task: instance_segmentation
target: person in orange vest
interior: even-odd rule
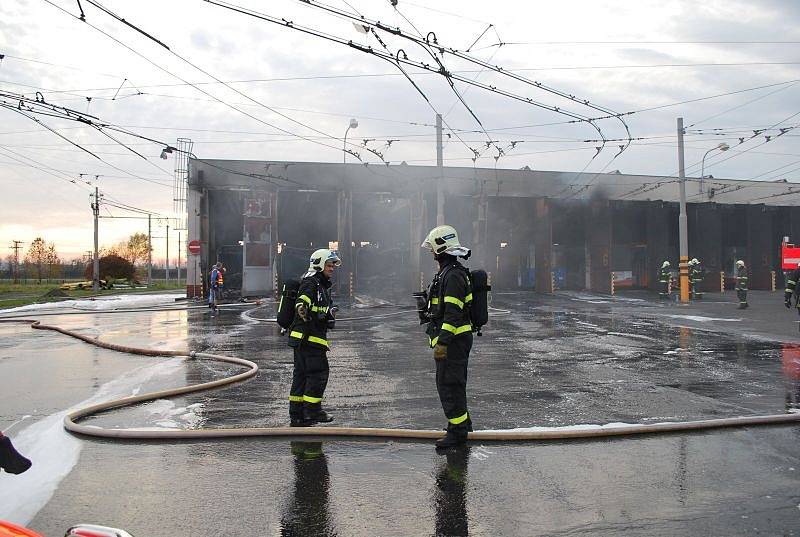
[[[30,460],[20,454],[14,447],[10,439],[0,431],[0,469],[12,474],[20,474],[28,470],[32,464]]]
[[[222,262],[217,262],[214,266],[211,272],[210,279],[209,306],[215,314],[218,310],[218,303],[221,299],[224,280],[224,270]]]

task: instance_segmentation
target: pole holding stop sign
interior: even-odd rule
[[[200,241],[196,240],[193,240],[188,242],[187,246],[188,252],[192,255],[197,255],[199,254],[201,250],[201,246]]]

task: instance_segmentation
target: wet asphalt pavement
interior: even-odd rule
[[[586,441],[469,444],[467,448],[438,454],[428,442],[260,439],[167,443],[116,442],[58,436],[40,457],[58,460],[65,445],[75,450],[75,462],[28,523],[46,535],[58,535],[75,522],[95,522],[126,528],[137,537],[171,535],[800,535],[800,427],[778,426]],[[547,297],[523,293],[495,293],[491,321],[472,349],[468,398],[476,429],[674,421],[789,412],[800,408],[800,354],[797,312],[784,309],[779,293],[751,292],[751,309],[736,311],[734,293],[714,294],[688,306],[660,301],[645,292],[612,297],[566,292]],[[243,317],[234,307],[213,318],[204,311],[48,316],[46,322],[95,334],[108,341],[145,347],[204,350],[255,360],[261,369],[256,378],[237,386],[109,412],[86,422],[107,427],[237,427],[286,425],[292,355],[274,323],[257,321],[273,315],[270,304]],[[200,382],[240,371],[231,365],[131,356],[96,348],[58,334],[0,324],[0,428],[31,414],[9,434],[23,436],[28,426],[93,397]],[[399,315],[397,306],[343,309],[339,316],[375,318],[339,323],[331,338],[331,377],[324,404],[342,426],[440,429],[445,423],[436,395],[432,356],[414,312]],[[3,496],[42,484],[0,473],[0,518],[15,518],[2,512]]]

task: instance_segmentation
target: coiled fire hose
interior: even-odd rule
[[[248,360],[209,353],[175,351],[137,348],[105,342],[74,331],[53,325],[46,325],[35,319],[0,319],[0,323],[5,322],[28,323],[33,329],[54,331],[102,348],[136,355],[182,357],[231,363],[249,368],[244,372],[219,380],[147,393],[97,404],[74,411],[63,418],[65,429],[74,434],[105,438],[149,440],[187,440],[244,437],[297,437],[314,436],[409,439],[438,439],[444,435],[444,431],[405,429],[345,427],[293,427],[190,429],[186,430],[112,429],[81,425],[78,421],[89,416],[111,409],[124,407],[148,401],[212,389],[246,380],[257,374],[259,366]],[[784,424],[800,422],[800,413],[736,417],[683,422],[671,422],[647,424],[618,424],[599,426],[541,428],[534,430],[471,431],[467,437],[471,440],[494,441],[518,441],[583,439],[663,433],[672,433],[714,429],[718,428]]]

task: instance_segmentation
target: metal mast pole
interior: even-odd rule
[[[151,216],[152,215],[148,214],[148,254],[147,277],[147,283],[148,287],[152,286],[152,241],[151,220]]]
[[[441,114],[436,114],[436,132],[437,154],[438,182],[437,180],[437,226],[444,224],[444,200],[443,183],[444,179],[443,164],[443,152],[442,129],[442,118]]]
[[[92,287],[95,292],[99,290],[99,256],[98,252],[99,248],[99,237],[98,233],[99,211],[100,202],[99,195],[99,188],[95,187],[94,201],[91,206],[93,210],[94,224],[94,241],[93,264],[93,280]]]
[[[688,237],[686,203],[686,186],[684,152],[684,135],[683,118],[677,118],[678,147],[680,200],[679,229],[679,250],[680,258],[679,262],[680,280],[680,299],[682,303],[688,303],[689,299],[688,256]]]

